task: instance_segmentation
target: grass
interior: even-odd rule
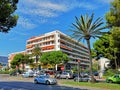
[[[70,82],[65,81],[60,83],[62,84],[74,86],[83,86],[88,87],[101,88],[101,90],[120,90],[120,84],[116,84],[102,83],[96,83],[82,82],[78,82],[68,81]]]

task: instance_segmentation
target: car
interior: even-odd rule
[[[73,78],[73,74],[69,72],[62,72],[62,73],[57,75],[56,78],[65,79],[69,79]]]
[[[110,77],[106,78],[106,82],[109,83],[120,83],[120,74],[116,74]]]
[[[11,72],[10,75],[11,76],[17,76],[17,72],[13,71],[15,72]]]
[[[33,77],[34,75],[34,73],[32,72],[24,72],[22,75],[22,77],[27,77],[25,78],[29,77]]]
[[[76,82],[90,82],[91,81],[91,77],[89,76],[82,76],[78,77],[75,77],[74,80]]]
[[[52,78],[48,75],[40,75],[34,78],[34,83],[36,84],[41,83],[49,85],[52,84],[57,84],[57,80],[54,78]]]
[[[45,74],[46,73],[50,75],[53,75],[54,73],[54,71],[52,70],[45,70]]]

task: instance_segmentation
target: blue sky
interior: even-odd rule
[[[18,7],[18,8],[15,13],[19,15],[19,19],[16,27],[12,28],[10,32],[8,33],[0,33],[0,56],[8,56],[8,54],[25,50],[26,44],[26,40],[33,36],[37,36],[54,30],[59,30],[64,33],[68,35],[70,35],[70,32],[68,31],[71,27],[71,23],[74,23],[75,21],[75,16],[79,17],[81,14],[83,15],[87,13],[91,15],[91,13],[93,13],[95,14],[95,18],[99,17],[103,17],[104,19],[105,14],[109,9],[110,4],[108,3],[113,0],[19,0]],[[93,43],[95,40],[90,41]]]

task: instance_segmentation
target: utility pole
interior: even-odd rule
[[[80,60],[77,60],[78,64],[78,81],[79,83],[80,73]]]

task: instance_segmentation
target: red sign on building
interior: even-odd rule
[[[80,62],[79,58],[77,62],[79,62],[80,64]]]
[[[61,68],[62,72],[64,70],[64,66],[62,66]]]

